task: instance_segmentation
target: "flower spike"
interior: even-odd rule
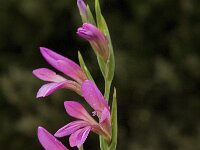
[[[74,101],[65,101],[64,106],[67,114],[75,119],[74,121],[70,122],[62,127],[53,135],[44,128],[39,126],[37,134],[40,143],[45,150],[68,150],[56,137],[60,138],[65,136],[69,136],[69,143],[71,147],[78,147],[79,149],[83,149],[83,145],[91,131],[99,135],[100,143],[100,149],[105,150],[107,149],[112,150],[116,150],[117,138],[117,112],[116,93],[114,91],[112,107],[111,111],[108,103],[110,95],[111,86],[114,74],[115,66],[115,60],[111,41],[108,28],[105,20],[101,12],[99,0],[95,0],[95,6],[96,18],[95,20],[89,6],[85,4],[84,0],[77,0],[77,4],[83,23],[83,25],[77,29],[77,35],[88,41],[96,54],[99,66],[105,81],[105,91],[104,95],[99,90],[86,66],[84,61],[80,53],[78,55],[80,66],[73,61],[45,47],[40,47],[41,54],[46,61],[57,70],[71,79],[66,78],[47,68],[40,68],[33,70],[33,74],[38,78],[46,82],[39,90],[37,94],[37,98],[47,96],[62,88],[71,90],[83,97],[93,110],[91,114],[83,107],[81,103]],[[92,118],[96,116],[96,119]]]

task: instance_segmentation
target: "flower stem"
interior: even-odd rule
[[[110,89],[111,85],[111,81],[110,81],[106,78],[108,77],[104,78],[105,82],[104,96],[107,101],[109,101]],[[101,136],[100,137],[100,146],[101,150],[109,150],[109,148],[108,144],[105,139]]]
[[[78,149],[80,150],[84,150],[83,146],[82,146]]]
[[[105,87],[104,96],[107,101],[109,101],[110,90],[111,82],[107,80],[105,80]]]

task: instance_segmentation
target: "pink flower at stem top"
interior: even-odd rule
[[[109,57],[109,51],[108,40],[104,33],[100,31],[97,27],[89,23],[84,23],[81,28],[80,26],[77,31],[77,34],[81,37],[89,41],[92,46],[95,50],[96,54],[100,55],[104,60],[105,61],[107,61]]]
[[[69,80],[59,75],[58,75],[53,71],[49,69],[45,68],[41,68],[34,70],[33,69],[33,74],[38,78],[44,81],[50,82],[41,87],[38,92],[37,94],[37,98],[47,96],[59,89],[64,88],[74,91],[80,95],[81,95],[81,86],[82,82],[86,80],[87,78],[86,76],[78,64],[77,64],[71,60],[47,48],[42,47],[41,46],[40,51],[45,60],[51,65],[59,71],[63,73],[69,77],[73,79],[74,80]]]
[[[88,104],[94,109],[99,119],[99,123],[91,117],[91,116],[80,103],[73,101],[68,101],[64,102],[64,105],[67,113],[71,116],[78,119],[79,120],[73,121],[71,122],[66,125],[58,130],[55,134],[56,137],[61,137],[70,135],[69,140],[71,148],[72,147],[76,146],[79,148],[82,146],[86,139],[90,131],[92,131],[102,136],[109,142],[111,141],[111,124],[110,111],[107,102],[99,90],[93,82],[89,80],[87,80],[83,82],[82,87],[82,92],[83,96]]]

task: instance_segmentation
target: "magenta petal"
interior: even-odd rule
[[[69,150],[59,141],[51,134],[45,129],[42,127],[38,127],[38,138],[41,144],[44,148],[46,150]]]
[[[103,110],[105,106],[109,111],[109,107],[107,102],[104,97],[101,93],[99,89],[97,87],[92,81],[88,80],[87,80],[83,82],[82,87],[82,94],[85,99],[90,106],[96,111],[101,113]]]
[[[88,135],[91,130],[91,127],[89,126],[84,128],[83,128],[76,131],[75,133],[71,134],[70,139],[69,137],[70,146],[72,147],[77,146],[79,148],[82,146],[86,139]]]
[[[81,83],[86,79],[85,75],[81,69],[82,68],[77,68],[77,67],[73,65],[75,64],[62,60],[58,60],[56,63],[56,67],[57,69],[73,79],[80,83]]]
[[[54,135],[54,136],[58,137],[62,137],[67,136],[73,133],[79,129],[89,125],[89,123],[85,121],[79,120],[77,121],[75,121],[71,122],[58,130]]]
[[[57,90],[63,88],[65,86],[66,82],[64,81],[65,82],[55,83],[49,83],[42,86],[39,90],[36,97],[39,98],[39,97],[43,97],[47,96],[51,94]]]
[[[77,34],[83,38],[87,40],[94,40],[95,39],[94,35],[91,31],[87,30],[82,27],[79,27],[77,30]]]
[[[100,120],[100,123],[102,123],[107,119],[111,120],[110,119],[110,114],[109,110],[105,107],[103,111],[102,112]]]
[[[60,82],[66,80],[66,79],[61,76],[58,75],[53,71],[47,68],[41,68],[33,70],[33,74],[38,78],[45,81],[54,82]]]
[[[48,63],[52,65],[55,68],[60,71],[64,73],[68,76],[75,80],[77,80],[79,82],[81,81],[82,83],[83,78],[86,79],[86,78],[82,70],[79,65],[74,62],[71,60],[59,54],[58,54],[51,50],[47,48],[42,47],[41,46],[40,51],[42,55]],[[58,61],[62,61],[62,65],[58,63]],[[64,67],[67,67],[65,68],[63,68],[63,67],[64,64]],[[67,71],[68,70],[70,71]]]
[[[44,47],[40,47],[40,51],[42,55],[46,60],[48,62],[53,66],[54,66],[55,61],[60,60],[69,61],[70,63],[71,60],[53,51],[49,49]]]
[[[69,115],[75,118],[80,119],[87,121],[91,123],[94,123],[95,122],[93,118],[92,118],[81,104],[77,102],[73,101],[65,101],[64,104],[66,111]]]
[[[80,26],[77,31],[77,34],[82,37],[88,40],[98,40],[102,45],[104,41],[103,40],[101,40],[105,38],[106,39],[104,35],[97,27],[89,23],[84,23],[81,28]]]

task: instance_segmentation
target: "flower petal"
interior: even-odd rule
[[[38,127],[38,137],[39,141],[44,148],[46,150],[69,150],[59,141],[51,134],[45,129],[42,127]]]
[[[65,86],[66,82],[61,82],[59,83],[49,83],[42,86],[39,90],[36,97],[38,98],[41,97],[45,97],[51,94],[57,90],[63,88]]]
[[[53,71],[47,68],[41,68],[33,70],[33,74],[38,78],[45,81],[54,82],[59,82],[67,80],[61,76],[58,75]]]
[[[79,148],[82,146],[86,139],[88,135],[91,130],[91,127],[89,126],[86,127],[78,130],[74,133],[72,134],[71,135],[69,139],[70,145],[72,147],[77,146]]]
[[[40,51],[42,55],[48,63],[52,65],[53,67],[62,72],[65,74],[78,82],[82,83],[82,81],[86,79],[86,77],[79,65],[74,62],[71,60],[59,54],[58,54],[51,50],[47,48],[42,47],[41,46]],[[61,61],[62,63],[58,62]],[[62,67],[64,66],[65,68]]]
[[[54,135],[54,136],[58,137],[62,137],[67,136],[73,133],[79,129],[89,125],[89,123],[85,121],[79,120],[77,121],[75,121],[71,122],[58,130]]]
[[[104,123],[102,122],[106,121],[106,119],[110,120],[110,114],[109,110],[105,107],[103,111],[102,112],[100,120],[100,123]]]
[[[88,113],[85,109],[79,102],[71,101],[65,101],[64,104],[66,111],[69,115],[75,118],[84,120],[90,122],[91,124],[94,123],[96,124],[96,122]]]
[[[57,69],[73,79],[80,83],[82,83],[85,79],[86,81],[86,77],[82,70],[80,68],[78,69],[73,66],[72,63],[66,62],[68,61],[61,60],[57,60],[56,63],[56,67]]]
[[[109,107],[107,102],[104,97],[101,93],[99,89],[97,87],[92,81],[88,80],[87,80],[83,82],[82,87],[82,94],[85,99],[90,106],[98,113],[103,111],[104,107],[106,107],[109,111]]]

